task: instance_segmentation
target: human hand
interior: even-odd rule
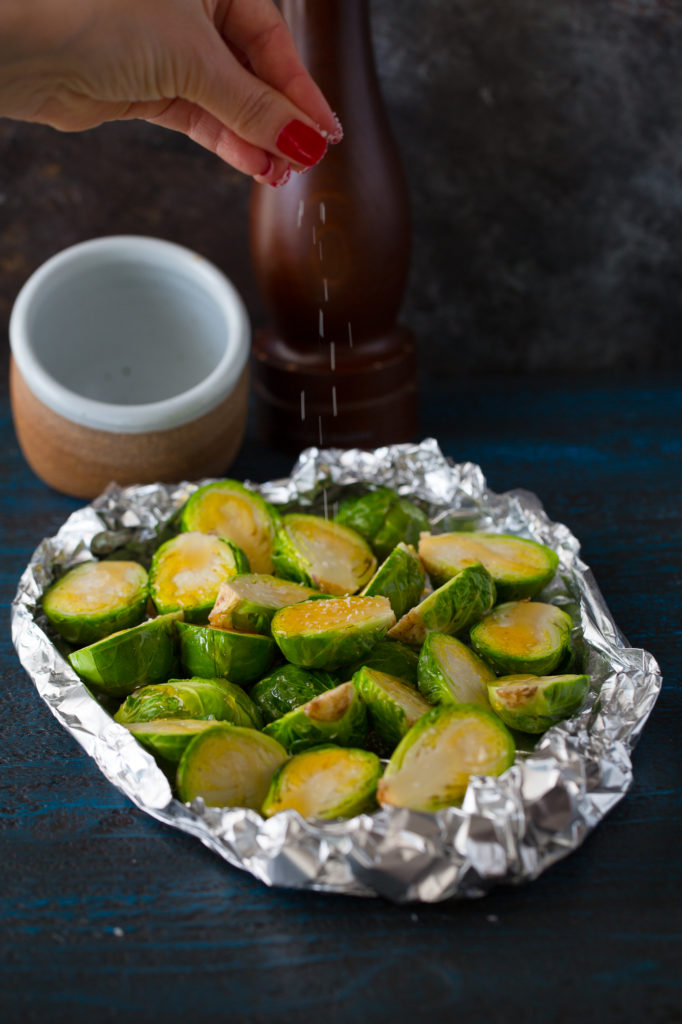
[[[80,131],[113,120],[138,118],[182,132],[258,182],[282,185],[293,170],[301,171],[320,161],[329,143],[339,142],[343,134],[338,121],[301,62],[285,22],[271,0],[2,0],[0,7],[0,116],[46,124],[63,131]]]

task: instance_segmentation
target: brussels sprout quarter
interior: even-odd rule
[[[542,733],[551,726],[573,714],[581,706],[589,687],[589,675],[568,674],[551,676],[513,675],[501,677],[488,686],[492,708],[508,726],[526,733]]]
[[[240,548],[224,538],[196,532],[180,534],[160,546],[154,555],[150,571],[150,586],[152,599],[159,613],[183,610],[186,621],[205,623],[215,603],[221,583],[237,574],[249,571],[248,561]]]
[[[513,764],[515,752],[513,739],[503,723],[493,714],[475,705],[442,706],[430,710],[415,724],[398,745],[378,786],[377,797],[380,804],[411,808],[418,811],[436,811],[447,806],[461,803],[472,775],[499,775]]]
[[[534,541],[505,534],[455,532],[432,536],[429,532],[421,535],[419,542],[419,554],[434,584],[440,585],[466,567],[475,563],[482,563],[491,575],[496,585],[498,598],[503,601],[535,596],[552,578],[558,565],[558,556],[549,548]]]
[[[409,610],[388,633],[391,638],[417,646],[422,644],[428,632],[436,631],[448,634],[458,634],[463,632],[492,608],[495,600],[495,586],[487,570],[478,563],[465,569],[429,595],[419,604]]]
[[[473,648],[500,672],[505,674],[524,673],[546,674],[552,672],[562,661],[568,649],[572,627],[572,619],[566,612],[556,606],[539,602],[519,601],[500,604],[471,629],[470,637]]]
[[[386,487],[381,487],[363,496],[346,499],[340,504],[336,521],[352,528],[364,537],[370,545],[378,558],[385,559],[399,542],[411,545],[417,543],[420,533],[429,529],[429,522],[425,513],[414,503],[401,497],[394,491]]]
[[[288,809],[297,811],[303,818],[323,820],[352,817],[374,807],[377,782],[382,772],[381,762],[376,755],[365,750],[323,745],[295,755],[276,772],[262,808],[263,815],[267,817]]]
[[[370,579],[376,568],[377,563],[370,548],[362,537],[351,529],[320,516],[305,514],[290,514],[284,516],[275,541],[274,564],[278,575],[314,587],[323,592],[336,595],[356,593]]]
[[[244,807],[260,811],[275,772],[287,759],[287,752],[274,739],[254,730],[220,723],[194,737],[185,750],[178,765],[176,780],[178,795],[186,803],[200,797],[207,806],[228,807]]]
[[[186,623],[178,623],[178,629],[181,665],[189,674],[207,678],[227,678],[241,686],[248,686],[267,672],[273,662],[277,648],[272,638],[257,634],[239,633]]]
[[[486,685],[495,678],[495,674],[488,665],[457,638],[435,632],[427,634],[419,656],[418,677],[419,690],[432,704],[452,704],[473,703],[490,709]]]
[[[278,741],[292,753],[325,743],[333,743],[342,746],[362,746],[367,735],[367,719],[365,706],[350,681],[330,690],[325,692],[266,726],[264,732]]]
[[[215,725],[215,720],[187,719],[156,719],[148,722],[136,722],[127,724],[126,727],[137,740],[153,754],[164,761],[177,764],[190,741],[199,733]]]
[[[384,597],[347,596],[347,597],[307,601],[279,610],[272,619],[272,635],[287,660],[304,667],[332,670],[357,661],[385,636],[395,619],[389,600]]]
[[[135,561],[106,561],[81,563],[68,571],[45,591],[42,602],[44,612],[52,626],[70,643],[81,645],[90,644],[116,631],[131,627],[141,622],[145,614],[148,596],[148,582],[146,570]]]
[[[431,705],[412,688],[395,677],[367,667],[361,669],[353,676],[352,683],[367,707],[371,726],[377,734],[392,750],[417,720],[430,709]]]
[[[223,679],[190,678],[185,680],[173,679],[164,684],[152,684],[138,689],[125,700],[115,715],[115,720],[124,725],[135,722],[147,722],[161,718],[223,720],[245,727],[260,728],[262,724],[260,713],[248,696],[239,686]]]
[[[386,596],[390,601],[397,620],[419,601],[424,588],[425,574],[421,561],[413,547],[399,543],[382,564],[361,593],[365,596]]]
[[[103,692],[115,696],[125,696],[140,686],[167,680],[176,670],[177,642],[176,621],[180,613],[169,613],[125,630],[119,631],[69,655],[69,660],[79,676]]]
[[[221,585],[216,602],[208,618],[210,624],[216,628],[269,635],[272,617],[279,608],[300,602],[318,594],[314,589],[292,581],[280,579],[270,575],[253,573],[235,576],[228,582]]]
[[[292,664],[284,664],[274,669],[254,685],[250,691],[250,697],[259,708],[266,723],[272,722],[324,692],[339,685],[339,680],[323,670],[308,670]]]
[[[279,518],[278,513],[259,495],[235,480],[226,479],[200,487],[186,502],[181,515],[181,529],[187,531],[217,534],[230,540],[244,552],[253,571],[259,573],[271,573],[273,568],[272,551],[276,529]]]

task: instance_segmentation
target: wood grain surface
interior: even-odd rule
[[[421,380],[421,437],[434,436],[452,459],[478,461],[495,491],[521,486],[537,493],[551,518],[565,522],[578,537],[616,621],[632,644],[655,654],[664,673],[664,688],[634,755],[635,786],[580,849],[528,885],[496,888],[484,900],[398,907],[385,902],[268,889],[255,879],[225,864],[196,841],[147,818],[103,778],[96,766],[50,715],[17,660],[9,635],[8,609],[19,577],[39,539],[54,532],[80,503],[49,490],[32,475],[19,452],[10,422],[6,385],[0,407],[2,561],[0,567],[4,622],[0,637],[0,854],[2,918],[0,969],[0,1019],[10,1022],[152,1021],[317,1022],[487,1021],[682,1023],[682,763],[680,678],[682,558],[682,377],[470,378],[441,387],[436,380]],[[288,473],[292,460],[257,444],[251,427],[231,475],[258,481]]]

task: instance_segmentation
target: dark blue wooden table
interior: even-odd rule
[[[0,639],[0,885],[2,912],[0,1019],[13,1022],[150,1021],[370,1021],[377,1024],[399,1021],[646,1021],[650,1024],[682,1023],[682,707],[679,664],[682,645],[682,378],[594,377],[422,381],[422,436],[436,436],[447,456],[480,463],[494,491],[522,486],[539,494],[551,519],[565,522],[579,538],[615,619],[633,646],[648,648],[660,661],[664,688],[636,751],[634,787],[581,848],[528,886],[497,888],[482,900],[399,907],[386,902],[267,889],[252,877],[228,866],[191,838],[147,819],[108,783],[72,738],[55,722],[18,663],[10,640],[8,610],[18,578],[40,538],[53,533],[79,503],[50,491],[31,474],[17,449],[4,387],[0,409],[2,560],[0,564],[4,625]],[[251,431],[231,475],[262,481],[289,472],[291,459],[260,447]]]

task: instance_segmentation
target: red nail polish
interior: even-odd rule
[[[277,139],[277,146],[281,153],[298,163],[311,167],[318,163],[325,154],[327,147],[327,142],[317,130],[298,120],[292,120],[282,130]]]

